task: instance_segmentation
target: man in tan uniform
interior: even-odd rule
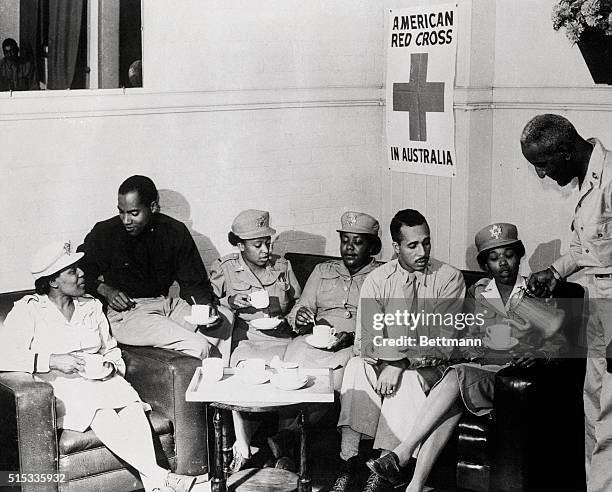
[[[572,224],[573,235],[568,252],[555,261],[548,269],[533,274],[528,281],[530,289],[538,295],[545,295],[554,290],[557,282],[580,270],[585,272],[585,285],[589,298],[589,312],[587,330],[588,349],[587,368],[584,386],[585,432],[585,462],[589,492],[607,492],[612,490],[612,375],[606,372],[606,347],[612,339],[612,236],[612,154],[595,138],[583,139],[569,121],[561,116],[552,114],[543,114],[535,117],[527,123],[521,136],[522,155],[533,165],[538,176],[543,180],[547,175],[563,188],[577,177],[580,196],[576,207]]]
[[[341,393],[341,412],[338,424],[342,434],[341,451],[344,466],[331,490],[338,492],[348,490],[354,483],[356,469],[360,464],[358,448],[361,438],[374,438],[374,447],[385,452],[392,449],[402,441],[404,435],[412,426],[412,420],[418,412],[427,392],[443,374],[443,365],[452,352],[452,347],[442,346],[405,348],[397,347],[377,347],[374,338],[377,334],[371,323],[374,311],[384,314],[403,308],[415,313],[423,308],[430,312],[449,313],[461,311],[465,294],[465,285],[461,272],[449,265],[430,257],[431,243],[429,227],[424,217],[416,210],[407,209],[398,212],[392,220],[390,229],[397,258],[381,266],[368,275],[361,289],[355,344],[357,357],[350,360],[346,368]],[[376,474],[371,474],[364,490],[372,492],[386,486]],[[393,335],[392,330],[379,332],[389,338],[402,336],[403,326]],[[452,327],[447,336],[457,337],[456,331]],[[424,334],[418,327],[417,334]]]

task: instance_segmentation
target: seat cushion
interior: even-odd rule
[[[69,430],[62,430],[59,439],[59,452],[61,456],[102,446],[102,443],[91,429],[85,432],[81,432]],[[158,435],[173,434],[173,429],[172,422],[158,412],[153,411],[147,413],[148,418],[153,430],[154,435]]]

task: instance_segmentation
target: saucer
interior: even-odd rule
[[[218,320],[219,316],[212,316],[207,319],[208,320],[198,319],[199,320],[194,319],[191,315],[188,315],[183,318],[188,322],[195,325],[208,325],[213,323]]]
[[[242,382],[249,384],[257,385],[265,383],[271,379],[272,373],[269,369],[261,373],[247,373],[242,371],[244,370],[240,370],[236,373]]]
[[[305,340],[308,344],[316,348],[326,348],[335,342],[338,339],[334,336],[330,336],[328,340],[326,341],[320,339],[315,337],[314,335],[309,335]]]
[[[503,344],[497,344],[492,341],[487,335],[483,340],[485,346],[493,350],[508,350],[512,348],[518,344],[519,340],[514,337],[510,337],[507,343]]]
[[[307,376],[299,376],[295,378],[288,378],[275,374],[270,379],[271,383],[276,387],[283,390],[296,390],[301,388],[307,384],[309,380]]]
[[[276,327],[281,323],[281,319],[277,317],[269,318],[256,318],[250,321],[250,324],[255,328],[259,330],[268,330],[272,329]]]
[[[110,375],[115,369],[113,365],[107,365],[102,367],[102,371],[95,373],[90,372],[92,371],[79,371],[79,375],[86,379],[95,380],[99,380],[104,379]]]

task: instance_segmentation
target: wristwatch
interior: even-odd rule
[[[557,270],[551,265],[548,268],[552,273],[554,277],[557,281],[562,281],[563,279]]]

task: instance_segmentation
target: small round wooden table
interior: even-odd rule
[[[236,404],[221,402],[213,402],[209,404],[215,409],[213,421],[215,436],[215,457],[214,476],[211,481],[212,492],[238,491],[243,492],[258,492],[262,490],[278,492],[288,492],[297,490],[299,492],[311,492],[312,488],[307,459],[308,452],[307,425],[307,408],[312,403],[273,403],[251,402]],[[248,413],[275,413],[286,409],[290,409],[299,411],[298,418],[300,441],[299,470],[298,474],[283,469],[271,468],[256,469],[252,468],[243,470],[230,475],[230,464],[232,460],[232,447],[229,442],[229,424],[223,417],[223,411],[236,411]]]

